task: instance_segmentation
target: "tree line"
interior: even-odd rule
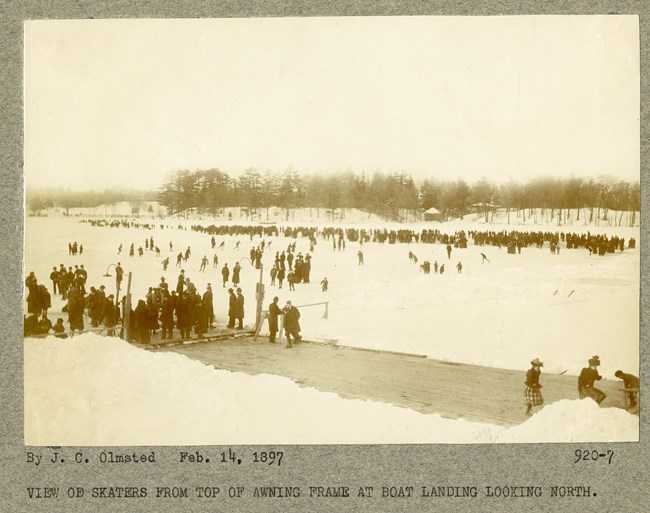
[[[344,220],[346,209],[355,208],[377,215],[387,220],[404,221],[420,219],[420,211],[434,207],[442,214],[443,219],[460,218],[471,212],[484,214],[486,222],[498,208],[507,212],[509,223],[511,213],[518,217],[535,216],[546,211],[559,224],[565,224],[575,215],[577,220],[607,219],[610,210],[620,212],[631,212],[631,224],[635,223],[636,212],[640,212],[640,183],[629,182],[606,176],[595,178],[571,177],[567,178],[539,177],[523,183],[513,180],[497,185],[484,178],[471,184],[462,179],[427,179],[417,182],[407,173],[375,173],[371,175],[349,171],[314,175],[302,175],[291,169],[281,173],[267,172],[263,174],[250,167],[240,177],[232,177],[219,169],[197,170],[177,170],[169,173],[159,191],[158,201],[166,207],[170,215],[194,213],[219,216],[225,207],[241,207],[252,220],[268,218],[268,210],[272,207],[284,208],[288,220],[290,210],[296,208],[323,209],[331,219]]]
[[[158,191],[143,191],[124,188],[112,188],[101,191],[90,190],[86,191],[71,190],[63,187],[45,188],[36,188],[28,187],[26,191],[26,205],[28,214],[37,215],[50,208],[61,208],[67,216],[71,208],[92,208],[104,205],[111,205],[121,202],[126,202],[130,204],[132,213],[139,212],[141,205],[146,201],[157,201]]]
[[[426,179],[416,182],[410,174],[402,172],[365,174],[349,171],[324,174],[301,174],[292,169],[281,172],[260,172],[252,167],[235,178],[218,169],[196,170],[176,170],[169,173],[158,190],[142,191],[120,188],[107,189],[103,191],[73,191],[63,188],[27,189],[26,202],[28,212],[34,216],[51,207],[63,208],[67,214],[70,208],[93,207],[126,201],[130,204],[132,214],[138,214],[144,201],[158,201],[167,208],[167,214],[188,216],[192,214],[220,216],[226,207],[238,207],[252,220],[262,221],[268,218],[271,206],[284,209],[288,221],[291,209],[303,208],[315,209],[318,218],[322,209],[330,220],[344,220],[346,209],[356,208],[390,221],[419,220],[421,211],[434,207],[440,212],[444,220],[460,218],[470,213],[481,213],[488,222],[497,209],[506,211],[509,223],[511,214],[524,220],[544,214],[559,225],[574,221],[608,220],[609,210],[619,212],[619,218],[613,221],[620,226],[623,212],[630,212],[630,224],[634,226],[640,207],[640,183],[618,180],[608,176],[593,178],[569,177],[540,177],[523,182],[513,181],[497,184],[483,178],[473,183],[460,179]]]

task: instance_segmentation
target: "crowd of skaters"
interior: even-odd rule
[[[522,248],[531,247],[542,247],[547,243],[553,253],[559,253],[561,241],[569,249],[583,248],[589,250],[590,254],[602,255],[625,250],[626,240],[616,236],[599,235],[590,233],[582,234],[559,232],[544,230],[470,230],[466,232],[462,230],[446,233],[436,228],[425,228],[420,230],[408,229],[323,227],[319,228],[304,226],[290,227],[271,224],[254,226],[234,225],[192,225],[189,230],[216,236],[249,236],[251,240],[255,237],[276,237],[283,236],[291,238],[306,237],[313,241],[318,237],[332,242],[333,250],[344,251],[346,241],[364,243],[370,242],[394,244],[399,243],[411,244],[415,243],[432,244],[437,243],[462,248],[466,248],[469,240],[473,240],[474,244],[480,246],[489,245],[514,249],[512,252],[520,253]],[[119,227],[153,229],[157,227],[161,229],[175,227],[163,224],[140,223],[127,220],[82,220],[94,226],[101,227]],[[634,249],[636,245],[635,238],[630,238],[627,243],[627,249]],[[141,254],[148,248],[140,246],[137,253]],[[178,225],[178,230],[188,230],[184,225]]]

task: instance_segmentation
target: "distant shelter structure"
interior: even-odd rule
[[[423,221],[443,222],[443,215],[440,211],[433,207],[431,207],[423,213]]]

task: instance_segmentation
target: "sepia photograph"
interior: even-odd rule
[[[639,441],[641,236],[639,16],[516,16],[392,16],[165,19],[52,19],[24,21],[24,444],[30,446],[99,446],[593,443]]]

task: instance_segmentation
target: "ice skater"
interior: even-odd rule
[[[544,402],[544,401],[541,391],[542,386],[539,382],[541,371],[543,364],[538,358],[536,358],[530,362],[532,367],[527,371],[525,385],[525,397],[527,408],[525,413],[529,416],[532,415],[532,408],[535,406],[541,406]]]
[[[481,257],[482,257],[481,263],[483,263],[487,261],[489,263],[490,261],[484,253],[481,253]]]

